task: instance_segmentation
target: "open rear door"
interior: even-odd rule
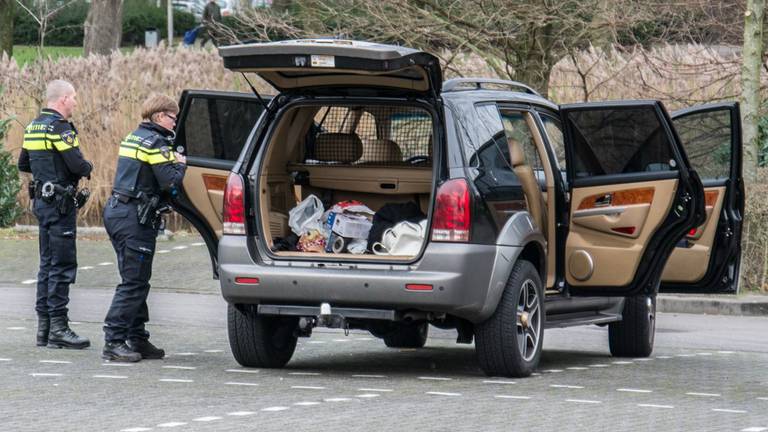
[[[212,261],[214,277],[217,277],[217,250],[218,240],[222,234],[222,219],[223,197],[227,178],[264,109],[256,95],[243,93],[186,90],[182,93],[179,105],[181,109],[176,129],[176,149],[186,155],[188,166],[183,183],[182,193],[174,200],[173,207],[200,232],[208,248]]]
[[[653,292],[657,289],[663,267],[677,242],[702,221],[704,216],[703,190],[697,176],[690,169],[687,159],[664,107],[658,101],[620,101],[568,105],[560,107],[564,130],[570,200],[568,218],[568,231],[565,236],[561,257],[565,271],[565,289],[573,295],[631,295]]]
[[[693,229],[677,244],[663,272],[661,291],[666,292],[699,293],[736,293],[738,285],[741,250],[741,236],[745,195],[742,174],[742,144],[738,103],[723,103],[685,109],[672,114],[673,122],[692,166],[700,176],[704,186],[706,206],[706,219],[704,223]]]

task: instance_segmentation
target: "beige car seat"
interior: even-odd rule
[[[363,144],[363,153],[360,159],[364,163],[369,163],[373,164],[378,163],[397,163],[402,162],[403,159],[402,152],[398,144],[391,140],[385,139],[371,139],[365,141]]]
[[[508,138],[508,144],[510,155],[510,161],[514,172],[521,183],[528,207],[528,210],[534,221],[546,237],[546,212],[542,193],[538,182],[532,167],[526,163],[525,156],[520,144],[516,139]]]

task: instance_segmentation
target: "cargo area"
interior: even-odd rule
[[[428,218],[433,190],[433,119],[428,110],[415,106],[366,104],[362,105],[310,105],[291,108],[280,116],[267,143],[267,148],[259,177],[259,209],[263,242],[278,259],[284,257],[347,258],[369,260],[409,260],[418,255],[428,237]]]

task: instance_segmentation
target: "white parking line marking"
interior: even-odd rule
[[[385,378],[388,376],[383,375],[363,374],[354,374],[356,375],[352,375],[352,377],[357,378]]]
[[[559,373],[564,371],[560,369],[550,369],[548,370],[544,370],[541,372],[548,373]]]
[[[639,404],[636,406],[643,407],[651,408],[668,409],[673,409],[674,407],[675,406],[667,405],[647,404]]]
[[[747,427],[749,428],[742,429],[741,432],[761,432],[768,431],[768,427]]]
[[[125,379],[129,378],[127,376],[117,375],[94,375],[91,377],[95,378],[106,379]]]
[[[59,377],[63,376],[63,374],[57,373],[30,373],[29,375],[33,377]]]
[[[209,353],[221,353],[224,351],[222,350],[216,349],[213,349],[209,350],[205,350],[202,352]]]
[[[193,352],[179,352],[181,353],[176,353],[170,354],[173,356],[193,356],[197,354]]]
[[[107,363],[103,363],[102,366],[106,366],[125,367],[131,367],[135,365],[131,363],[129,363],[109,362]]]
[[[654,391],[650,390],[643,389],[623,388],[619,388],[615,390],[619,392],[639,393],[651,393]]]
[[[482,382],[486,384],[496,384],[505,385],[516,384],[516,381],[495,380],[483,380]]]
[[[225,385],[247,386],[259,386],[259,384],[257,383],[239,382],[226,382]]]
[[[0,362],[8,362],[12,360],[13,359],[7,358],[0,358]]]
[[[320,386],[291,386],[292,389],[296,389],[313,390],[324,390],[327,388]]]
[[[593,400],[573,399],[566,399],[566,402],[578,403],[587,404],[600,404],[603,402],[601,401]]]
[[[362,338],[354,338],[355,341],[371,341],[375,339],[364,337],[360,337]]]
[[[551,384],[550,387],[555,388],[575,389],[582,389],[585,387],[581,386],[573,385]]]
[[[307,343],[312,344],[323,344],[326,342],[324,341],[310,341]]]
[[[356,390],[364,392],[391,392],[394,390],[393,389],[373,388],[359,388]]]
[[[668,359],[672,358],[671,356],[667,356],[663,355],[661,356],[656,356],[655,359]]]
[[[676,357],[695,357],[695,354],[677,354]]]
[[[168,422],[166,423],[162,423],[157,425],[157,427],[162,428],[170,428],[187,425],[187,423],[185,422]]]
[[[633,364],[633,362],[631,361],[613,361],[612,364],[619,365],[626,365]]]
[[[162,368],[167,369],[189,370],[194,370],[198,369],[196,367],[188,366],[167,365],[166,365],[164,366],[162,366]]]
[[[275,406],[273,407],[268,407],[261,410],[261,411],[272,412],[288,410],[289,408],[290,407],[280,406]]]
[[[652,358],[636,358],[632,360],[634,361],[643,362],[651,361],[654,359]]]
[[[229,416],[248,416],[256,414],[256,412],[248,411],[235,411],[237,412],[232,412],[226,414]]]
[[[96,265],[101,266],[109,266],[114,264],[111,262],[101,262],[103,263],[99,263]]]
[[[33,284],[37,282],[37,279],[29,279],[21,281],[21,283],[26,285],[31,284]]]
[[[222,419],[222,417],[214,416],[204,416],[206,417],[201,417],[193,419],[192,421],[199,422],[208,422]]]
[[[493,397],[503,399],[528,400],[532,398],[529,396],[506,395],[505,395],[496,395]]]
[[[611,366],[607,364],[592,364],[588,366],[594,368],[605,368]]]
[[[355,397],[362,398],[375,398],[380,396],[379,394],[367,393],[365,394],[360,394]]]
[[[334,342],[348,342],[351,340],[347,339],[333,339]]]
[[[260,370],[256,369],[228,369],[224,371],[230,373],[242,373],[255,374],[260,372]]]
[[[159,379],[160,382],[179,383],[190,383],[194,382],[194,380],[186,379],[170,379],[166,378],[164,379]]]
[[[181,246],[176,246],[171,249],[175,250],[183,250],[188,248],[188,247],[184,245],[179,245]]]
[[[326,402],[342,402],[349,401],[352,399],[348,398],[339,397],[335,398],[329,398],[323,400]]]
[[[6,329],[8,330],[15,331],[25,330],[25,327],[7,327]]]
[[[89,270],[95,268],[92,266],[83,266],[78,268],[80,269],[78,270]]]
[[[194,242],[196,243],[191,243],[191,246],[203,246],[206,244],[203,242]]]
[[[567,370],[573,370],[577,371],[582,370],[588,370],[588,368],[586,367],[568,367]]]
[[[73,363],[71,361],[57,360],[40,360],[39,363],[54,364],[69,364]]]
[[[157,253],[160,254],[165,254],[171,252],[170,250],[158,250]]]
[[[768,401],[768,397],[757,397],[758,400]]]
[[[321,402],[312,401],[309,401],[305,402],[298,402],[293,404],[293,405],[300,406],[310,406],[319,405],[320,403]]]
[[[451,381],[452,379],[453,378],[441,377],[433,377],[425,376],[421,376],[417,378],[420,380],[424,380],[443,381]]]
[[[721,394],[709,393],[691,392],[687,392],[686,395],[704,397],[721,397]]]
[[[713,354],[709,352],[698,352],[700,353],[696,353],[696,355],[701,356],[712,356]]]
[[[150,431],[151,429],[152,428],[139,427],[136,427],[132,428],[122,429],[121,432],[139,432]]]
[[[724,355],[733,354],[736,352],[732,351],[717,351],[718,354],[726,354]],[[767,427],[766,429],[768,429]]]
[[[300,376],[317,376],[321,375],[321,373],[315,372],[290,372],[287,374],[291,375]]]
[[[431,391],[425,393],[429,395],[441,396],[445,396],[454,397],[461,396],[461,393],[445,392],[436,392]]]
[[[713,408],[712,411],[717,412],[730,413],[743,414],[748,412],[745,410],[727,409],[723,409]]]

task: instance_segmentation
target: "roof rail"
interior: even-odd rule
[[[516,81],[497,79],[475,78],[456,78],[445,81],[441,92],[447,92],[467,90],[482,90],[484,84],[491,84],[499,86],[506,86],[511,88],[509,89],[521,89],[523,92],[541,97],[540,93],[539,93],[531,87],[522,83]],[[474,85],[475,89],[464,89],[460,88],[468,85]]]

